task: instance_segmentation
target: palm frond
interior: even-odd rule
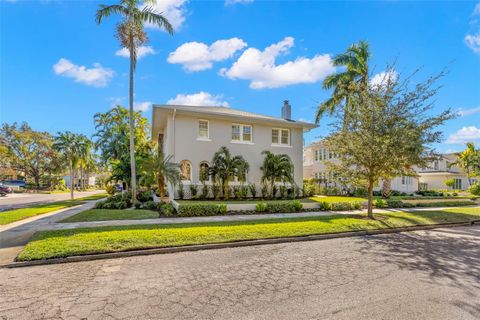
[[[128,16],[129,12],[127,8],[121,5],[114,4],[116,5],[108,5],[110,6],[104,5],[100,5],[98,10],[96,12],[96,16],[95,20],[97,24],[100,24],[103,19],[108,17],[114,14],[119,14],[123,16]]]

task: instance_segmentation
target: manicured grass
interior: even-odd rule
[[[233,200],[175,200],[180,204],[255,204],[259,202],[272,203],[280,203],[289,202],[293,200],[264,200],[257,198],[255,199]],[[303,198],[299,199],[294,199],[303,203],[307,203],[314,202],[308,198]]]
[[[66,230],[48,231],[37,233],[16,259],[22,261],[72,256],[99,253],[124,251],[128,250],[212,243],[219,243],[244,240],[311,235],[363,230],[382,229],[407,226],[470,221],[480,219],[480,208],[459,208],[442,211],[414,212],[395,212],[380,214],[376,214],[377,220],[368,220],[364,216],[344,215],[337,215],[317,217],[299,218],[271,219],[248,221],[153,225],[142,225],[75,229]]]
[[[91,209],[79,213],[75,215],[61,221],[59,221],[63,223],[74,222],[95,221],[118,220],[128,220],[146,219],[159,218],[159,213],[154,211],[148,210],[128,210],[106,209]]]
[[[343,202],[365,202],[368,200],[365,198],[354,197],[338,196],[315,196],[308,198],[311,200],[318,202],[338,203]]]
[[[87,201],[95,200],[103,198],[107,196],[106,192],[105,194],[98,194],[85,197],[73,200],[59,201],[46,204],[38,205],[34,205],[30,207],[23,208],[0,212],[0,225],[4,225],[31,217],[51,212],[73,206],[79,205]]]
[[[76,200],[62,201],[45,204],[41,205],[37,205],[30,207],[0,212],[0,225],[4,225],[31,217],[70,207],[82,204],[83,202]]]

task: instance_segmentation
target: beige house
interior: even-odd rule
[[[467,190],[470,184],[466,173],[463,172],[459,167],[449,165],[454,162],[455,162],[456,158],[455,154],[451,153],[445,154],[439,159],[431,162],[428,167],[418,170],[420,186],[421,189],[429,190],[436,189],[449,189],[445,184],[445,180],[452,179],[455,181],[454,190]],[[478,179],[471,179],[473,184]]]
[[[175,162],[180,163],[181,167],[182,183],[186,185],[195,184],[199,186],[201,182],[200,175],[202,170],[208,168],[215,152],[222,146],[226,146],[233,155],[242,155],[249,164],[250,169],[247,175],[247,182],[256,184],[259,189],[262,175],[260,168],[265,157],[260,153],[266,149],[276,154],[286,154],[290,156],[294,166],[294,178],[296,183],[301,186],[303,181],[302,168],[303,133],[316,127],[314,124],[291,120],[291,108],[287,100],[285,101],[281,111],[282,117],[274,117],[223,107],[198,106],[158,105],[153,105],[152,128],[153,138],[158,140],[165,154],[172,154]],[[189,197],[189,190],[185,187],[185,195]],[[169,194],[173,193],[170,185]]]
[[[338,161],[335,154],[326,148],[321,141],[317,141],[304,148],[303,174],[304,178],[315,178],[324,180],[328,186],[335,186],[335,182],[333,182],[332,175],[328,170],[326,162],[330,162],[334,163]],[[409,176],[403,176],[401,177],[395,177],[391,183],[391,189],[401,192],[412,193],[418,191],[418,178]],[[381,183],[379,182],[375,188],[375,190],[381,190]]]

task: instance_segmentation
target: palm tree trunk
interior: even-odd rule
[[[158,183],[159,195],[161,199],[164,197],[165,193],[164,189],[165,187],[164,179],[163,176],[160,176],[158,179]]]
[[[129,49],[130,49],[130,76],[129,83],[130,81],[129,96],[129,115],[130,115],[129,119],[130,141],[130,151],[131,173],[131,183],[132,199],[132,203],[135,204],[136,200],[136,175],[135,160],[134,137],[134,121],[133,117],[134,113],[133,108],[134,81],[134,51],[135,49],[132,44]]]
[[[73,187],[74,183],[73,170],[73,165],[71,162],[70,165],[69,171],[70,177],[70,192],[71,200],[75,199],[74,198],[74,194]]]

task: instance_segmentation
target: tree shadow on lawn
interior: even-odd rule
[[[466,227],[455,229],[441,229],[411,233],[401,233],[392,235],[370,236],[356,241],[364,241],[361,252],[373,254],[377,262],[397,265],[401,270],[419,271],[427,275],[431,283],[440,283],[462,289],[467,295],[471,296],[473,301],[478,298],[478,293],[480,289],[480,227]],[[479,305],[458,304],[459,307],[464,307],[467,312],[479,312]]]

